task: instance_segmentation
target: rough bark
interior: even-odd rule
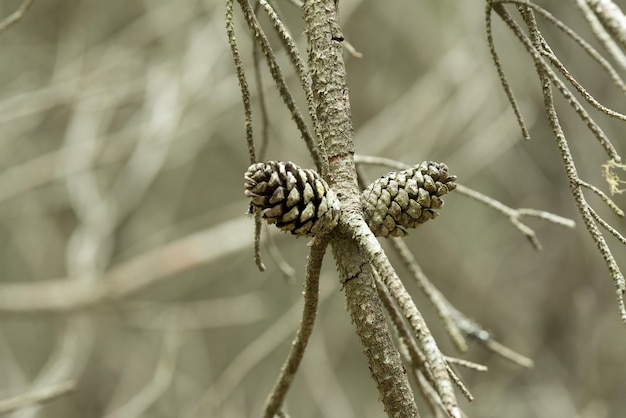
[[[326,161],[323,175],[342,203],[342,213],[340,223],[333,233],[331,244],[345,292],[348,308],[368,361],[373,378],[377,385],[387,415],[395,417],[415,417],[419,416],[410,385],[385,319],[381,303],[374,286],[374,280],[369,260],[360,250],[352,235],[354,231],[348,226],[352,222],[364,222],[354,160],[353,128],[343,55],[342,36],[338,20],[335,0],[306,0],[304,6],[308,45],[308,56],[314,99],[320,129],[316,134],[322,157]]]

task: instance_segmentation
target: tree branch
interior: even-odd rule
[[[372,375],[377,384],[381,400],[388,415],[396,417],[419,417],[412,391],[398,352],[394,344],[374,285],[373,272],[368,258],[353,238],[353,230],[349,227],[350,220],[364,224],[354,160],[353,129],[345,68],[342,55],[343,47],[342,42],[343,38],[338,21],[336,2],[332,0],[308,0],[303,4],[308,44],[308,60],[311,76],[313,95],[318,122],[316,134],[319,147],[327,151],[328,169],[325,178],[342,203],[342,220],[332,234],[331,241],[333,252],[344,288],[348,308],[368,361]],[[373,233],[368,231],[374,241]]]

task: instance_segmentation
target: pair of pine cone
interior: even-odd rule
[[[245,195],[251,198],[250,213],[259,212],[267,222],[295,235],[310,236],[328,232],[336,226],[339,218],[340,206],[338,199],[328,185],[314,170],[304,169],[291,162],[270,162],[252,164],[245,174]],[[456,177],[449,174],[446,164],[427,161],[406,170],[389,173],[376,180],[362,192],[361,198],[363,205],[365,218],[370,228],[376,236],[387,237],[398,237],[405,236],[408,228],[414,228],[438,215],[437,211],[443,204],[442,196],[455,188]]]

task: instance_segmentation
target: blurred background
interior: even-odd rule
[[[264,244],[265,273],[257,271],[252,256],[253,221],[244,215],[243,173],[249,164],[244,135],[242,105],[225,32],[223,1],[50,0],[35,1],[22,20],[0,34],[0,374],[0,399],[69,381],[77,383],[74,391],[48,403],[14,412],[13,417],[257,417],[287,353],[300,315],[307,240],[270,232],[288,267],[279,265]],[[471,417],[623,417],[626,413],[626,332],[618,314],[614,288],[607,269],[581,222],[568,187],[559,154],[544,118],[540,90],[531,60],[496,18],[496,42],[532,135],[531,142],[523,142],[485,44],[484,1],[391,2],[340,0],[345,37],[363,57],[346,56],[358,153],[388,157],[413,165],[427,159],[446,162],[460,182],[512,206],[542,209],[576,220],[576,229],[566,229],[538,220],[528,220],[545,248],[539,253],[500,213],[460,195],[450,194],[440,217],[405,238],[427,275],[458,308],[494,332],[499,340],[535,361],[534,369],[521,369],[473,345],[463,357],[489,366],[489,373],[460,370],[476,401],[460,403]],[[293,417],[385,417],[347,311],[330,254],[323,270],[320,310],[312,341],[287,400]],[[570,70],[601,102],[624,113],[624,97],[574,44],[540,20],[546,38]],[[263,79],[270,112],[268,159],[293,161],[304,167],[313,167],[305,147],[264,68]],[[560,98],[563,124],[582,178],[607,190],[600,171],[607,155]],[[438,319],[399,262],[397,267],[446,353],[456,355]],[[545,2],[552,12],[596,45],[573,2]],[[300,9],[287,1],[275,2],[303,52],[307,49]],[[250,85],[255,88],[250,37],[236,6],[235,25]],[[618,149],[625,153],[625,126],[593,112]],[[296,98],[303,104],[303,94],[274,35],[270,36]],[[626,224],[590,195],[599,213],[624,234]],[[608,241],[623,269],[626,265],[626,251],[611,236]],[[19,0],[1,1],[0,18],[7,17],[21,5]],[[261,133],[261,118],[255,93],[255,130]],[[369,167],[371,179],[389,170]],[[614,198],[625,209],[625,196]],[[418,398],[424,417],[429,412]]]

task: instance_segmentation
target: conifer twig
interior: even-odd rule
[[[398,351],[395,346],[384,315],[379,297],[375,290],[370,252],[363,251],[364,246],[378,243],[364,221],[353,157],[354,151],[354,134],[346,72],[343,56],[343,36],[338,17],[337,2],[333,0],[305,0],[303,9],[306,28],[308,64],[311,76],[316,113],[319,120],[317,138],[323,142],[328,156],[328,172],[323,176],[339,198],[342,208],[339,223],[332,233],[331,242],[333,253],[343,285],[348,308],[369,365],[371,375],[376,383],[381,402],[389,416],[418,416],[417,405]],[[454,410],[452,417],[458,417]]]
[[[299,327],[288,357],[283,366],[276,382],[266,401],[262,415],[265,418],[272,418],[282,406],[286,395],[294,378],[302,358],[312,332],[317,312],[319,293],[319,278],[323,259],[328,243],[328,238],[324,237],[317,237],[313,240],[308,260],[306,271],[304,298],[304,305]]]
[[[382,248],[365,222],[351,222],[351,228],[354,232],[354,236],[360,248],[369,256],[371,264],[381,277],[388,290],[409,323],[417,339],[418,344],[426,359],[427,364],[433,374],[436,390],[451,417],[461,416],[449,374],[443,356],[424,319],[390,263]]]
[[[522,44],[535,63],[537,70],[541,69],[545,76],[558,90],[567,101],[572,108],[604,148],[607,154],[611,160],[620,161],[622,160],[614,146],[598,124],[588,113],[563,82],[543,59],[541,51],[549,51],[549,47],[543,38],[535,44],[527,37],[511,17],[505,18],[502,13],[508,13],[503,5],[513,0],[493,0],[491,6],[501,17],[513,32],[516,37]],[[518,7],[531,9],[526,2],[519,2]],[[487,13],[489,20],[491,14],[489,9]]]
[[[586,20],[597,39],[603,44],[605,48],[622,69],[622,70],[626,70],[626,54],[620,48],[618,44],[614,41],[612,37],[607,31],[600,19],[594,12],[591,7],[592,0],[576,0],[576,4]]]
[[[582,191],[581,181],[566,138],[560,123],[558,114],[555,108],[551,87],[553,80],[550,75],[550,71],[541,60],[539,55],[528,50],[531,54],[535,63],[535,67],[541,83],[546,115],[559,149],[569,182],[571,192],[586,227],[597,246],[609,270],[615,286],[619,312],[623,322],[626,324],[626,308],[624,297],[626,290],[626,280],[603,236],[594,221],[590,206],[587,202]],[[545,41],[539,33],[532,10],[523,6],[519,6],[519,10],[528,28],[533,48],[539,48]],[[513,32],[518,39],[525,39],[525,34],[501,4],[494,4],[493,8]],[[612,160],[620,161],[618,156]]]
[[[245,19],[248,26],[254,35],[264,54],[272,77],[286,106],[289,110],[308,148],[310,154],[318,170],[321,171],[323,167],[320,155],[314,138],[309,131],[309,129],[288,87],[274,53],[270,44],[254,13],[254,11],[248,0],[238,0]]]
[[[235,34],[233,16],[233,0],[227,0],[226,5],[226,22],[227,34],[231,51],[240,88],[242,100],[244,107],[245,128],[250,164],[254,164],[257,160],[254,141],[251,98],[250,91],[244,69]],[[265,271],[265,267],[262,260],[260,252],[261,232],[261,223],[260,214],[255,214],[254,219],[255,224],[254,243],[254,260],[260,272]]]
[[[455,191],[482,203],[498,211],[507,216],[512,224],[526,236],[536,249],[541,249],[541,245],[532,229],[520,221],[520,217],[527,216],[536,217],[564,227],[572,228],[576,225],[573,220],[566,218],[547,212],[534,209],[523,208],[517,209],[512,208],[493,198],[485,195],[479,192],[457,182],[457,187]],[[373,156],[368,156],[357,154],[354,161],[358,164],[379,165],[386,166],[400,170],[404,170],[410,167],[410,165],[394,160],[386,158]]]
[[[491,12],[492,7],[491,2],[487,1],[486,12],[486,28],[487,42],[493,62],[503,89],[511,106],[521,131],[522,137],[525,140],[530,140],[530,134],[527,127],[522,113],[516,98],[510,85],[503,69],[499,55],[496,50],[493,35]]]
[[[611,0],[587,0],[587,2],[612,38],[624,49],[626,49],[626,17],[621,9]]]
[[[301,57],[296,44],[289,32],[270,4],[265,0],[258,0],[258,4],[263,7],[274,26],[278,35],[284,46],[288,56],[300,79],[300,83],[304,90],[306,95],[308,108],[308,112],[317,133],[319,130],[318,121],[315,108],[310,74]],[[323,176],[327,171],[327,156],[325,151],[323,142],[315,140],[315,145],[322,153],[320,162],[323,166],[317,166]]]
[[[449,315],[448,308],[451,304],[442,293],[437,289],[423,272],[406,244],[402,239],[395,238],[389,240],[392,246],[403,262],[407,267],[423,293],[433,305],[438,315],[443,322],[446,331],[459,351],[467,351],[467,343],[461,332],[451,316]]]

